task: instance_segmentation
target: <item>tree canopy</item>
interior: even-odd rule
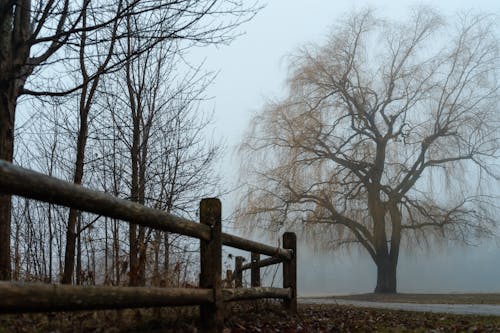
[[[428,240],[437,237],[468,242],[476,237],[491,235],[494,230],[495,199],[487,189],[488,181],[498,181],[499,125],[499,53],[494,17],[487,15],[460,15],[446,19],[428,7],[414,9],[409,18],[402,21],[391,21],[378,17],[374,11],[367,10],[350,14],[336,26],[322,45],[310,44],[291,54],[286,97],[271,101],[254,116],[249,130],[241,146],[243,188],[244,192],[238,212],[239,222],[250,227],[261,226],[267,229],[299,228],[312,237],[313,243],[321,243],[331,249],[344,246],[359,245],[366,250],[377,266],[376,292],[396,292],[396,271],[401,241]]]

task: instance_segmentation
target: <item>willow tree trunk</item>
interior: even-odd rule
[[[390,218],[389,220],[391,224],[390,242],[387,242],[387,237],[385,231],[385,223],[383,230],[380,230],[379,237],[384,241],[383,244],[378,244],[377,254],[374,258],[377,268],[377,285],[375,289],[376,293],[397,293],[397,269],[401,240],[401,226],[402,216],[401,212],[398,208],[397,200],[392,200],[386,205]],[[387,247],[389,243],[391,247]]]
[[[397,293],[397,260],[395,260],[388,255],[379,257],[376,262],[377,270],[377,284],[375,289],[375,293]]]

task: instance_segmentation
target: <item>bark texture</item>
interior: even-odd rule
[[[10,162],[13,160],[14,138],[14,119],[15,105],[16,98],[13,98],[12,93],[13,87],[9,86],[7,82],[1,81],[0,84],[0,158]],[[11,195],[0,194],[0,280],[9,280],[11,275],[10,235],[11,233]]]

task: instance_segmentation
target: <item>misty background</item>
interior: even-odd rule
[[[225,141],[227,148],[225,158],[221,161],[220,169],[225,187],[232,190],[222,198],[226,226],[230,225],[232,212],[238,194],[237,183],[239,163],[236,151],[252,115],[263,107],[267,100],[281,97],[285,92],[285,82],[287,74],[287,55],[306,43],[321,43],[326,37],[335,21],[347,12],[367,7],[375,8],[382,15],[388,17],[405,17],[412,6],[429,5],[438,9],[444,16],[460,12],[485,12],[500,16],[500,2],[491,0],[423,2],[387,0],[341,1],[312,0],[305,1],[273,0],[268,2],[252,21],[241,28],[246,32],[228,46],[210,47],[195,50],[189,57],[196,62],[204,62],[207,69],[218,71],[217,77],[207,92],[207,96],[215,96],[206,103],[215,111],[214,134]],[[500,292],[500,244],[492,239],[470,246],[462,246],[451,244],[437,244],[427,248],[402,249],[398,266],[398,292]],[[376,266],[363,250],[324,253],[314,250],[301,243],[298,261],[299,295],[339,294],[373,292],[376,280]],[[277,245],[278,240],[254,235],[252,239]],[[239,232],[229,226],[231,232]]]

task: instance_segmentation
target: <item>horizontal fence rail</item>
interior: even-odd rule
[[[279,258],[271,257],[261,260],[260,260],[256,263],[248,263],[241,266],[241,269],[242,271],[250,269],[256,265],[260,268],[273,265],[282,263],[283,261],[283,259]]]
[[[161,210],[146,207],[140,204],[123,199],[117,198],[104,192],[92,190],[30,170],[15,166],[0,159],[0,192],[16,195],[45,202],[73,208],[83,211],[130,222],[143,226],[193,237],[203,240],[209,240],[211,231],[208,226],[167,213]],[[252,241],[238,236],[222,233],[222,241],[224,245],[248,251],[258,252],[267,255],[289,260],[292,256],[290,251]]]
[[[181,288],[125,287],[77,286],[34,283],[0,282],[0,313],[74,311],[153,307],[199,305],[213,302],[213,289]],[[291,289],[258,287],[260,288],[222,289],[222,295],[225,302],[270,298],[291,298]]]
[[[133,202],[115,197],[106,193],[93,190],[13,165],[0,159],[0,193],[24,197],[117,219],[158,230],[176,233],[200,239],[200,275],[199,288],[176,288],[81,286],[50,284],[6,282],[0,282],[0,313],[73,311],[173,306],[200,305],[200,327],[202,332],[222,332],[224,320],[224,302],[270,298],[282,299],[285,307],[291,313],[297,313],[296,257],[296,234],[287,232],[283,236],[283,248],[274,247],[222,232],[221,217],[221,204],[219,199],[211,198],[201,200],[200,206],[199,223]],[[235,268],[226,278],[225,282],[232,284],[236,288],[222,288],[222,245],[229,246],[251,252],[251,263],[243,264],[244,258],[239,256],[235,258]],[[283,264],[283,288],[260,287],[260,268],[276,264]],[[243,271],[251,269],[251,288],[242,288]],[[260,254],[270,256],[260,261]]]
[[[95,310],[152,307],[194,305],[213,302],[212,289],[178,288],[122,287],[79,286],[31,283],[18,283],[0,282],[0,312],[6,313],[21,312],[42,312],[65,311]]]
[[[292,288],[283,288],[261,287],[254,287],[252,288],[223,289],[223,295],[224,301],[229,301],[252,300],[266,298],[274,298],[291,299],[293,294]]]
[[[286,249],[274,247],[256,242],[249,240],[236,236],[224,233],[222,233],[222,238],[223,244],[229,246],[240,249],[252,252],[256,252],[286,260],[290,260],[293,255],[292,251]]]
[[[0,160],[0,192],[16,195],[45,202],[73,208],[80,210],[129,222],[159,230],[177,233],[205,240],[209,240],[211,236],[211,231],[209,227],[156,209],[149,208],[137,203],[115,197],[103,192],[87,189],[81,186],[16,166],[4,161]]]

